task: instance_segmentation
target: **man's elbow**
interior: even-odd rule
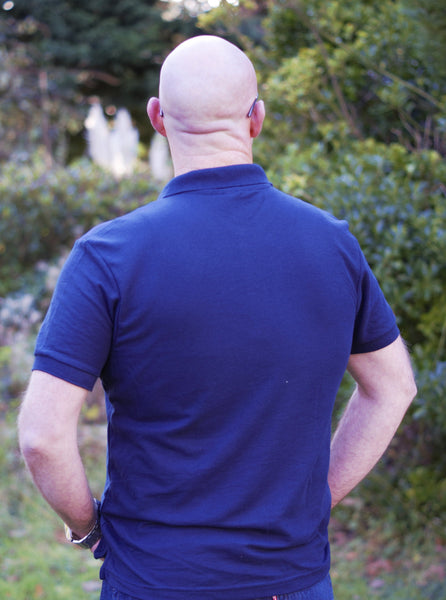
[[[18,438],[20,451],[28,467],[32,470],[33,465],[42,463],[53,453],[61,450],[60,445],[62,441],[56,427],[46,424],[42,425],[41,421],[30,413],[23,410],[18,419]]]
[[[416,396],[418,391],[417,389],[417,385],[414,377],[412,377],[411,383],[408,392],[408,397],[410,398],[409,403],[409,404],[414,400]]]
[[[417,387],[415,379],[412,372],[402,379],[400,383],[400,396],[402,403],[406,405],[406,411],[416,396],[417,394]]]
[[[29,427],[21,425],[19,421],[19,447],[26,464],[30,467],[34,464],[43,460],[50,443],[42,434]]]

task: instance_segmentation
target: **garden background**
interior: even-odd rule
[[[155,199],[163,184],[151,172],[147,158],[152,132],[144,112],[148,96],[157,94],[157,79],[162,59],[184,38],[201,33],[221,34],[245,49],[258,69],[260,94],[268,111],[264,132],[255,145],[255,159],[280,188],[349,221],[396,314],[413,359],[419,393],[387,454],[369,477],[334,511],[331,526],[334,589],[338,600],[373,598],[446,600],[446,198],[446,7],[443,0],[234,0],[230,2],[125,0],[13,0],[3,2],[0,18],[0,597],[17,600],[99,598],[98,563],[89,555],[64,544],[60,524],[35,491],[18,452],[15,424],[20,398],[29,376],[34,341],[63,261],[76,238],[92,226]],[[139,133],[138,160],[131,176],[119,178],[93,163],[87,154],[84,123],[91,105],[100,102],[110,119],[119,107],[127,108]],[[95,493],[99,495],[104,481],[105,429],[100,395],[92,396],[82,416],[79,441]],[[340,390],[336,412],[338,416],[352,388],[347,377]]]

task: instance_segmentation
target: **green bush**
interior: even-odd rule
[[[142,173],[119,181],[94,165],[90,161],[82,160],[68,167],[56,167],[48,171],[42,162],[35,160],[32,164],[20,166],[10,163],[2,164],[0,174],[0,297],[23,288],[28,276],[39,262],[55,259],[64,249],[71,247],[76,238],[99,222],[114,218],[154,199],[158,191],[146,174]]]

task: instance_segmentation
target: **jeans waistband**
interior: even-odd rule
[[[259,600],[334,600],[333,590],[330,575],[328,574],[323,580],[312,586],[303,590],[271,596],[266,598],[258,599]]]

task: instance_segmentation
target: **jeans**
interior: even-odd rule
[[[334,600],[333,590],[332,588],[330,576],[328,575],[323,580],[310,588],[301,591],[278,595],[260,599],[257,600]],[[139,600],[112,588],[106,581],[103,581],[102,590],[100,600]],[[189,600],[200,600],[199,593],[196,598]],[[147,598],[147,600],[155,600],[155,598]],[[227,600],[231,600],[230,596]]]

